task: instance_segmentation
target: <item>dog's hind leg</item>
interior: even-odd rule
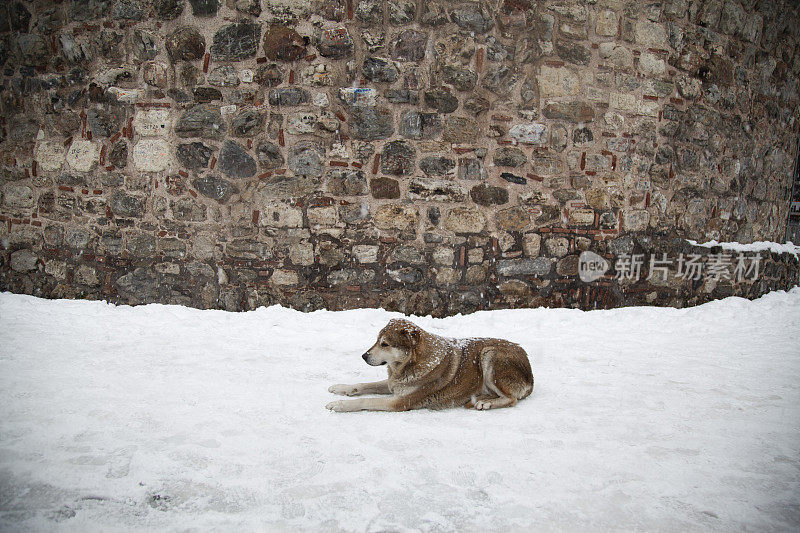
[[[331,393],[349,396],[354,396],[368,394],[391,394],[388,384],[388,380],[389,379],[377,382],[350,384],[341,384],[333,385],[328,389]]]
[[[484,390],[495,395],[477,398],[473,401],[475,410],[487,410],[514,406],[522,398],[527,395],[516,383],[519,379],[517,370],[511,366],[504,356],[505,354],[490,347],[483,350],[480,355],[480,361],[482,373]]]

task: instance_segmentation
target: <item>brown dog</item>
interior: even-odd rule
[[[526,352],[518,345],[506,340],[487,338],[451,339],[426,332],[411,322],[403,319],[393,319],[380,332],[376,343],[361,357],[371,366],[388,365],[388,379],[379,382],[348,385],[332,385],[329,392],[351,396],[366,394],[381,394],[390,396],[330,402],[326,407],[338,413],[363,410],[400,411],[422,408],[439,409],[462,405],[480,410],[512,406],[533,392],[534,379]]]

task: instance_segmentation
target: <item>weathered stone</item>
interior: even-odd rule
[[[399,75],[398,70],[391,61],[383,58],[373,57],[368,57],[364,59],[362,70],[362,74],[365,79],[375,82],[391,83],[397,80]]]
[[[192,185],[199,193],[208,198],[224,203],[233,195],[239,193],[239,189],[232,182],[213,175],[206,175],[192,179]]]
[[[256,148],[256,155],[259,165],[266,170],[278,168],[284,164],[284,158],[279,147],[276,145],[268,141],[260,141]]]
[[[323,30],[316,35],[316,46],[321,56],[333,59],[343,59],[349,57],[353,54],[354,44],[352,37],[346,27],[340,27]]]
[[[290,173],[282,174],[279,173],[269,177],[262,178],[259,183],[261,196],[271,199],[279,198],[288,199],[295,198],[306,195],[317,190],[320,184],[320,178],[312,176],[294,175]]]
[[[180,137],[185,137],[221,138],[226,131],[226,127],[220,112],[219,106],[207,104],[199,104],[185,111],[178,120],[175,129],[175,133]]]
[[[644,231],[648,226],[650,219],[650,214],[648,211],[639,209],[633,209],[631,210],[624,210],[623,215],[623,226],[628,231]]]
[[[555,257],[563,257],[569,252],[569,240],[564,237],[550,237],[545,242],[545,248],[548,254]]]
[[[264,116],[254,109],[247,109],[240,112],[231,120],[231,132],[233,135],[247,137],[255,135],[263,131]]]
[[[486,72],[482,80],[482,86],[491,91],[499,95],[508,95],[512,90],[514,86],[519,80],[519,76],[517,68],[512,65],[504,64],[491,66]]]
[[[112,196],[109,205],[114,215],[121,217],[131,217],[140,218],[144,216],[145,204],[145,198],[125,193],[121,191],[117,191]]]
[[[534,173],[541,176],[552,175],[556,175],[561,173],[563,169],[563,165],[560,159],[553,157],[535,154],[530,160],[531,167]]]
[[[214,68],[209,74],[207,80],[210,85],[221,87],[234,87],[240,85],[240,80],[235,68],[229,65],[225,65]]]
[[[135,144],[132,155],[134,164],[137,169],[142,172],[159,172],[165,170],[169,165],[172,160],[170,154],[171,150],[170,145],[166,140],[160,139],[141,139]]]
[[[569,215],[568,220],[570,225],[579,226],[590,226],[594,224],[595,214],[593,209],[585,208],[577,208],[569,211]]]
[[[545,134],[547,130],[546,124],[536,123],[524,123],[522,124],[514,124],[509,130],[509,136],[517,141],[517,142],[525,144],[543,144],[546,140]]]
[[[662,49],[667,47],[668,42],[665,28],[663,24],[658,23],[645,20],[640,20],[636,22],[634,33],[636,43],[649,47]]]
[[[524,165],[527,161],[527,157],[521,149],[514,147],[503,147],[496,151],[493,157],[493,161],[496,166],[517,167]]]
[[[208,103],[214,101],[222,101],[222,94],[220,90],[215,88],[209,87],[196,87],[193,91],[193,95],[195,103]]]
[[[42,141],[36,145],[35,158],[40,168],[44,171],[56,171],[60,169],[65,160],[65,152],[63,147],[63,143],[54,141]]]
[[[560,276],[578,276],[579,259],[579,255],[573,254],[560,259],[556,264],[556,273]]]
[[[316,113],[308,111],[293,112],[287,117],[286,124],[286,131],[291,134],[296,135],[300,135],[314,133],[317,127],[318,117]]]
[[[81,172],[88,172],[95,166],[99,158],[99,150],[96,144],[90,141],[80,139],[76,139],[72,143],[66,155],[66,162],[73,170]]]
[[[401,32],[392,43],[392,56],[395,60],[404,61],[420,61],[424,58],[429,34],[410,29],[408,29]]]
[[[179,28],[167,36],[165,42],[168,53],[172,60],[194,61],[200,59],[204,56],[206,44],[204,38],[196,28],[189,26]]]
[[[308,41],[293,29],[283,25],[271,24],[265,32],[263,43],[265,55],[270,59],[276,61],[295,61],[306,56],[306,45]]]
[[[25,249],[21,249],[10,254],[10,265],[11,269],[17,272],[23,272],[21,273],[37,270],[38,258],[32,251]]]
[[[513,43],[506,44],[491,35],[486,40],[487,45],[486,50],[486,58],[490,61],[494,61],[499,62],[509,60],[514,60],[516,56],[516,51]]]
[[[358,106],[371,107],[376,105],[377,99],[377,93],[374,88],[360,87],[348,87],[339,89],[339,99],[348,106]]]
[[[488,32],[494,25],[494,21],[491,15],[479,4],[473,3],[454,9],[451,13],[451,20],[460,28],[465,31],[477,34],[482,34]]]
[[[235,239],[226,245],[225,250],[227,255],[236,259],[255,260],[264,260],[272,257],[272,251],[268,244],[250,239]]]
[[[366,24],[377,24],[383,22],[383,10],[382,6],[383,2],[376,0],[363,0],[359,1],[354,13],[356,18]]]
[[[476,142],[478,134],[478,127],[475,120],[467,117],[451,116],[446,117],[442,137],[445,142],[449,142],[455,144],[466,144]]]
[[[340,170],[333,170],[329,172],[328,179],[328,189],[333,194],[343,196],[356,196],[365,194],[367,185],[363,171],[342,169]]]
[[[131,51],[135,59],[141,62],[151,60],[157,56],[159,48],[155,35],[140,29],[135,29],[131,35]]]
[[[283,69],[275,63],[268,65],[264,65],[257,68],[254,74],[254,82],[267,87],[274,87],[280,85],[283,80]]]
[[[16,38],[16,45],[20,63],[25,66],[40,67],[46,66],[51,54],[46,42],[38,34],[19,34]]]
[[[410,182],[408,194],[411,199],[417,200],[419,199],[432,201],[453,202],[462,202],[466,197],[466,191],[461,185],[454,181],[430,178],[417,177]]]
[[[150,86],[161,88],[166,88],[168,84],[168,66],[162,62],[146,62],[142,68],[142,72],[143,80]]]
[[[118,140],[112,147],[109,153],[108,161],[112,165],[118,168],[124,168],[127,166],[128,148],[127,142],[123,140]]]
[[[507,203],[509,200],[509,195],[507,190],[501,187],[489,186],[481,184],[474,187],[470,191],[470,196],[475,203],[486,207],[494,205],[501,205]]]
[[[90,109],[87,113],[87,121],[94,137],[111,137],[120,130],[121,118],[120,113],[108,110],[100,109]]]
[[[421,159],[419,164],[420,168],[425,174],[443,176],[449,174],[455,167],[455,161],[449,158],[438,156],[428,156]]]
[[[325,154],[324,146],[320,143],[315,141],[300,141],[289,149],[288,160],[288,165],[290,169],[295,175],[300,176],[316,178],[322,176],[324,170]]]
[[[370,187],[372,196],[377,199],[396,199],[400,197],[399,183],[395,179],[384,177],[375,178],[370,181]]]
[[[26,185],[8,184],[2,188],[2,195],[3,205],[12,208],[29,208],[34,206],[34,194],[32,189]]]
[[[624,69],[633,68],[633,54],[631,50],[623,46],[610,42],[608,43],[601,43],[599,46],[599,54],[601,59],[605,60],[611,65],[617,68]]]
[[[300,228],[303,224],[303,212],[298,208],[292,207],[286,204],[280,204],[272,203],[260,206],[262,213],[259,223],[261,226],[265,226],[279,228]]]
[[[568,62],[580,65],[588,65],[591,61],[592,55],[590,50],[584,46],[566,41],[558,41],[555,46],[556,51],[560,58]]]
[[[348,122],[353,136],[358,139],[370,141],[389,138],[394,132],[394,126],[393,117],[391,111],[383,108],[363,107],[353,107],[351,110],[351,117]]]
[[[467,180],[487,180],[488,174],[481,160],[474,158],[461,158],[458,162],[458,179]]]
[[[552,102],[544,106],[543,113],[546,118],[558,120],[565,120],[576,123],[593,121],[595,116],[594,109],[588,104],[581,102]]]
[[[271,21],[279,23],[288,24],[296,22],[299,20],[308,18],[311,11],[314,6],[311,0],[269,0],[269,2],[265,2],[265,6],[272,15]]]
[[[409,205],[404,206],[392,204],[385,204],[378,207],[375,213],[374,218],[375,225],[380,229],[388,230],[392,229],[401,230],[409,230],[414,228],[418,222],[419,213],[416,207]]]
[[[208,17],[216,15],[220,5],[220,0],[189,0],[192,10],[192,14],[195,16],[204,17]]]
[[[405,24],[413,21],[416,13],[416,3],[410,0],[390,0],[389,5],[389,21],[394,24]]]
[[[541,246],[541,235],[534,233],[526,233],[523,238],[523,244],[522,242],[523,250],[524,254],[529,257],[536,257],[539,255]]]
[[[501,210],[496,213],[496,223],[498,228],[507,231],[514,231],[518,232],[524,230],[531,222],[531,218],[527,208],[520,206],[513,207]]]
[[[609,10],[603,10],[597,16],[595,26],[595,32],[598,36],[611,37],[616,37],[618,33],[619,23],[619,17],[616,12]]]
[[[213,58],[218,61],[236,61],[254,57],[256,53],[260,36],[260,25],[246,20],[241,22],[235,23],[222,27],[215,33],[210,51]]]
[[[182,166],[190,170],[197,170],[207,168],[210,160],[215,150],[201,142],[192,142],[194,143],[179,144],[176,153],[176,157]]]
[[[200,222],[206,220],[206,205],[198,203],[189,198],[182,198],[172,202],[171,207],[173,214],[175,220],[186,222]]]
[[[154,0],[154,5],[157,17],[163,20],[173,20],[179,17],[183,11],[184,7],[184,0]]]
[[[553,270],[553,259],[540,257],[534,258],[510,259],[502,259],[498,261],[496,267],[498,275],[506,277],[517,276],[535,276],[539,277],[548,275]]]
[[[409,174],[413,172],[415,168],[415,163],[416,153],[413,147],[408,143],[404,141],[393,141],[385,145],[383,151],[381,158],[381,170],[383,173],[401,176]]]
[[[352,251],[352,253],[357,262],[361,264],[369,264],[378,262],[379,247],[376,245],[354,245]]]
[[[288,87],[284,88],[271,89],[269,93],[269,104],[275,106],[296,106],[310,102],[310,94],[304,89],[296,87]]]
[[[442,78],[443,82],[452,85],[457,91],[470,91],[475,88],[477,81],[477,75],[474,71],[455,65],[447,65],[442,68]]]
[[[114,7],[112,14],[113,17],[118,19],[139,20],[141,19],[143,13],[141,3],[137,0],[120,0]]]
[[[645,75],[656,76],[662,76],[666,71],[666,62],[657,55],[650,52],[645,52],[641,54],[639,61],[639,68]]]
[[[446,114],[455,111],[458,107],[458,99],[448,91],[443,89],[433,89],[435,90],[425,91],[424,95],[424,99],[427,106],[435,108],[438,112]]]
[[[223,145],[220,151],[218,165],[221,172],[230,178],[247,178],[255,175],[257,168],[256,163],[252,156],[239,144],[228,139]]]
[[[402,113],[400,121],[399,132],[404,137],[418,140],[429,139],[433,139],[439,136],[442,130],[441,119],[438,114],[432,113],[422,113],[411,110],[407,110]]]
[[[159,136],[165,136],[169,133],[170,127],[170,114],[168,109],[153,108],[155,109],[147,109],[139,110],[134,117],[133,123],[134,131],[139,135],[148,137]]]
[[[456,233],[480,233],[486,227],[486,220],[484,215],[477,209],[470,207],[455,207],[448,212],[444,221],[444,226],[448,229]]]

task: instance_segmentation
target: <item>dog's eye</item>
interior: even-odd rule
[[[380,345],[383,347],[387,347],[389,346],[387,342],[383,341]]]

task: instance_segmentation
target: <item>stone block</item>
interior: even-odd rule
[[[552,271],[554,260],[549,258],[539,257],[534,258],[508,259],[498,260],[496,266],[497,274],[504,277],[521,276],[535,276],[539,277],[548,275]]]
[[[136,133],[142,136],[149,137],[153,136],[162,137],[168,135],[171,131],[170,111],[167,109],[154,108],[152,109],[138,110],[134,117],[133,126]]]
[[[477,209],[472,207],[455,207],[448,212],[444,220],[444,226],[455,233],[479,233],[483,231],[486,225],[486,219],[483,213]]]
[[[133,162],[137,170],[144,172],[159,172],[168,168],[172,160],[170,144],[166,140],[160,139],[142,139],[137,142],[133,150]]]
[[[96,144],[91,141],[80,139],[75,139],[72,143],[66,155],[66,163],[74,170],[80,172],[88,172],[94,168],[99,159],[99,150]]]

